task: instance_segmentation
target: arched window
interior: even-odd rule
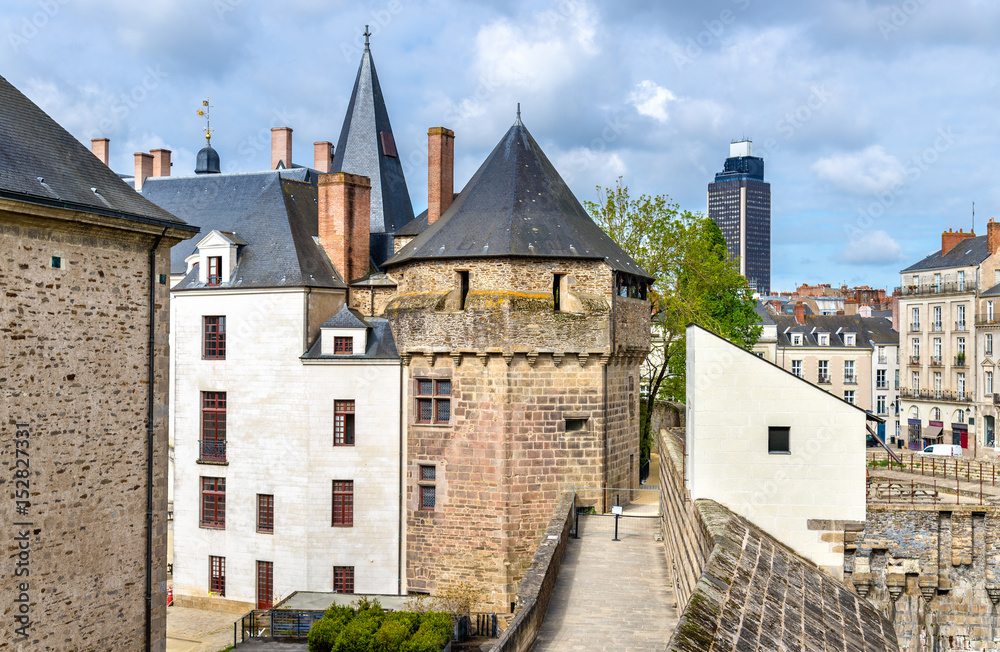
[[[940,409],[935,407],[931,411],[930,416],[930,420],[935,421],[941,421],[941,413]]]

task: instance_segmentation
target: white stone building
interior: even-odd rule
[[[710,498],[749,520],[835,576],[843,575],[842,533],[845,522],[863,522],[866,517],[866,422],[872,418],[864,410],[693,324],[687,331],[687,364],[686,483],[692,499]]]

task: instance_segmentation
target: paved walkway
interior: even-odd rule
[[[233,623],[242,615],[228,612],[213,611],[182,607],[170,606],[167,610],[167,635],[166,648],[167,652],[217,652],[233,644]]]
[[[580,539],[570,539],[546,616],[532,649],[536,652],[660,651],[664,648],[678,621],[678,615],[669,581],[663,544],[650,536],[620,535],[621,541],[615,543],[606,532],[587,531],[586,518],[580,518]]]

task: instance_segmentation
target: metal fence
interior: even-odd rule
[[[940,456],[902,453],[901,464],[889,459],[884,451],[867,453],[869,470],[867,480],[867,495],[869,503],[902,504],[947,504],[976,503],[980,505],[1000,503],[1000,496],[992,490],[996,485],[1000,470],[996,463],[959,457]],[[878,469],[883,467],[893,471],[901,472],[914,476],[909,481],[878,477]]]
[[[643,536],[660,537],[659,489],[652,489],[574,487],[574,493],[592,493],[596,490],[603,492],[608,512],[599,514],[593,507],[577,507],[572,532],[574,537],[593,535],[606,535],[616,540],[624,536]],[[621,505],[621,514],[615,514],[612,505]]]

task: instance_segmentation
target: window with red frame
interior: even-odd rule
[[[221,269],[222,269],[222,257],[208,257],[208,264],[207,285],[219,285],[222,281]]]
[[[450,409],[451,380],[417,379],[417,422],[422,423],[449,423],[451,411]]]
[[[226,316],[205,316],[203,319],[203,357],[207,359],[224,359],[226,356]]]
[[[343,336],[334,336],[334,353],[337,355],[353,355],[353,337]]]
[[[213,528],[225,528],[225,478],[201,477],[202,493],[201,526]]]
[[[334,566],[334,581],[333,592],[338,593],[354,594],[354,567],[344,566]]]
[[[436,467],[429,465],[421,465],[419,468],[419,486],[420,510],[434,511],[436,502]]]
[[[355,400],[335,400],[334,425],[334,446],[353,446],[355,442]]]
[[[353,480],[333,480],[333,502],[332,525],[335,526],[348,527],[353,526]]]
[[[202,435],[200,444],[200,461],[226,462],[226,419],[227,401],[226,392],[207,392],[202,392]]]
[[[209,556],[210,570],[210,593],[225,597],[225,557],[215,556]]]
[[[270,609],[273,605],[273,562],[261,561],[257,561],[257,610]]]
[[[273,533],[274,525],[274,495],[257,494],[257,499],[258,506],[257,515],[257,531],[263,533]]]

